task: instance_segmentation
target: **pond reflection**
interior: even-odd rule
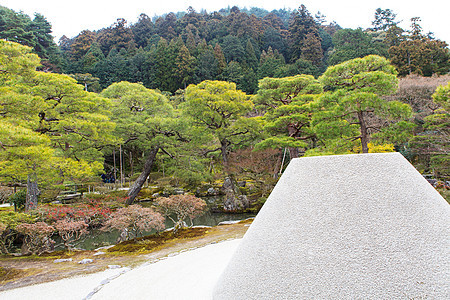
[[[84,238],[85,239],[76,244],[76,248],[88,250],[93,250],[97,248],[111,245],[115,244],[120,234],[118,231],[105,232],[98,230],[93,230],[89,235]],[[208,211],[203,215],[193,220],[193,226],[217,226],[220,222],[229,221],[234,221],[247,219],[255,216],[255,214],[248,213],[238,214],[215,213]],[[167,217],[165,222],[166,228],[170,228],[174,225],[172,221]],[[152,231],[148,232],[144,232],[144,235],[148,235],[153,233],[156,231]]]

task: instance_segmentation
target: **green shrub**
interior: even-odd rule
[[[24,213],[20,213],[12,211],[0,211],[0,223],[5,224],[8,228],[13,229],[18,225],[22,223],[33,223],[37,220],[35,218],[29,215]]]
[[[15,211],[22,211],[25,209],[26,197],[26,190],[24,189],[21,190],[15,193],[9,197],[9,200],[12,206],[13,204],[14,206]]]

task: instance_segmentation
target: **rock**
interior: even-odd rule
[[[71,262],[74,260],[71,258],[67,258],[69,259],[57,259],[52,262],[56,263],[67,262]]]
[[[128,230],[126,227],[120,234],[118,238],[117,239],[116,243],[119,243],[127,240],[128,238]]]
[[[228,176],[224,181],[222,188],[225,195],[223,202],[223,210],[228,211],[234,212],[242,210],[249,207],[249,202],[246,195],[242,195],[236,183]]]
[[[108,268],[111,269],[118,269],[123,267],[119,265],[118,265],[108,265]]]
[[[236,188],[234,184],[233,185],[233,181],[230,177],[226,177],[223,183],[222,188],[226,194],[226,192],[236,192]]]
[[[181,195],[185,193],[185,191],[181,188],[174,188],[173,193],[173,194],[177,195]]]
[[[84,259],[78,262],[80,264],[86,264],[93,263],[94,260],[92,259]]]
[[[103,255],[107,253],[101,251],[99,252],[98,252],[92,255],[94,256]]]
[[[216,195],[220,192],[215,189],[216,188],[210,187],[209,189],[208,187],[207,194],[208,195],[214,196]]]
[[[234,220],[232,221],[223,221],[218,224],[218,226],[225,225],[230,225],[235,224],[240,222],[240,220]]]
[[[106,246],[103,246],[95,249],[94,251],[97,251],[111,248],[115,246],[116,245],[110,245]]]

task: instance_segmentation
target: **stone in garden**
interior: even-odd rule
[[[400,153],[384,153],[300,158],[292,160],[265,204],[250,227],[226,269],[215,286],[213,299],[450,299],[450,206]]]
[[[108,268],[111,269],[118,269],[122,267],[123,266],[117,265],[108,265]]]
[[[71,258],[67,258],[69,259],[57,259],[53,261],[54,263],[69,262],[73,261],[73,259]]]
[[[184,189],[180,188],[174,188],[173,193],[175,195],[181,195],[185,193]]]
[[[86,264],[93,263],[93,259],[84,259],[78,262],[80,264]]]
[[[210,195],[217,195],[218,193],[218,192],[215,188],[211,187],[209,189],[208,187],[207,194]]]
[[[222,190],[224,194],[223,205],[223,209],[230,212],[242,210],[249,207],[249,202],[246,195],[242,195],[235,181],[229,177],[226,177],[222,186]]]

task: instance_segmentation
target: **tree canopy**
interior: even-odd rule
[[[253,104],[246,94],[241,91],[236,89],[236,84],[228,82],[216,81],[205,81],[197,85],[190,85],[186,91],[186,101],[183,109],[187,115],[191,117],[197,126],[204,128],[218,141],[214,144],[219,146],[209,151],[220,151],[224,163],[228,163],[228,154],[230,147],[241,144],[247,138],[252,135],[259,123],[253,118],[244,118],[253,108]]]
[[[372,133],[381,131],[385,122],[380,122],[377,118],[393,121],[397,119],[407,119],[412,114],[410,106],[397,101],[387,101],[379,96],[388,95],[395,91],[398,83],[395,69],[385,58],[373,55],[362,58],[358,58],[330,67],[319,79],[327,92],[321,98],[320,106],[326,108],[316,117],[315,124],[316,132],[322,137],[340,136],[340,141],[360,141],[363,153],[369,153],[368,144]]]
[[[0,67],[2,71],[0,75],[1,102],[2,152],[2,167],[0,171],[3,182],[11,184],[24,184],[32,174],[42,182],[55,181],[64,182],[64,180],[84,181],[89,179],[103,169],[102,163],[103,159],[102,147],[115,141],[112,132],[114,125],[109,119],[108,100],[100,97],[96,94],[87,92],[69,76],[35,71],[39,64],[39,59],[36,55],[31,53],[31,48],[14,43],[0,40]]]

